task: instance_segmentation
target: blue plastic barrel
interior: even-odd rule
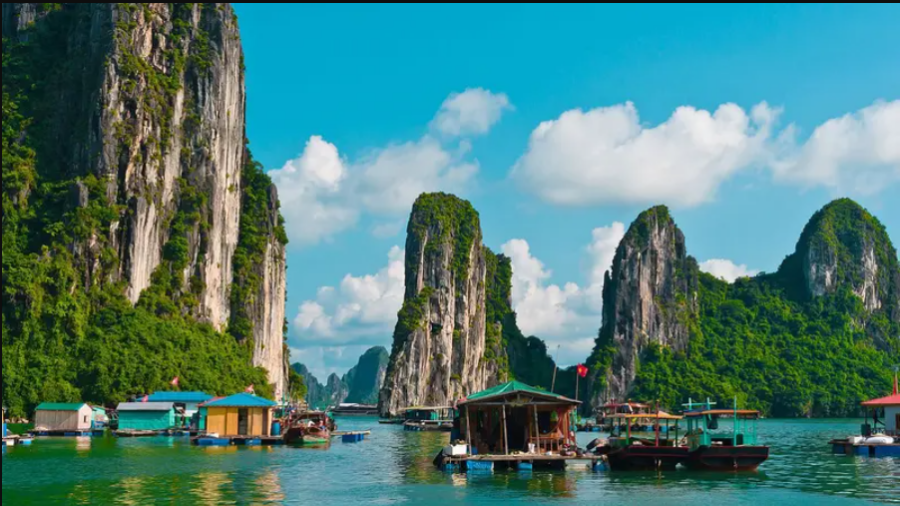
[[[281,436],[282,430],[280,422],[275,421],[277,422],[273,422],[271,434],[276,437]]]

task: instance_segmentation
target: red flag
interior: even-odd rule
[[[255,393],[254,385],[251,384],[250,387],[249,385],[245,391],[246,393],[253,394]]]
[[[895,373],[894,384],[893,391],[893,395],[900,395],[900,382],[898,382],[898,376],[896,372]]]
[[[173,386],[179,386],[179,377],[176,376],[170,383]]]
[[[587,367],[580,363],[577,367],[577,373],[580,378],[585,378],[588,376],[589,370]]]

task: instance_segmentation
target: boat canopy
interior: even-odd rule
[[[677,420],[681,420],[685,417],[670,414],[662,411],[655,413],[631,414],[616,414],[608,416],[607,418],[613,420]]]
[[[739,418],[760,418],[760,412],[755,410],[733,410],[721,409],[719,410],[706,410],[685,412],[684,416],[688,418],[695,418],[707,416],[717,416],[721,417],[736,416]]]

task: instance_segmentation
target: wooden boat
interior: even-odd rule
[[[684,413],[688,423],[686,439],[689,450],[688,458],[684,462],[685,467],[695,470],[731,471],[748,471],[755,470],[768,459],[770,451],[769,447],[757,444],[757,423],[761,414],[754,410],[738,410],[736,399],[733,409],[711,409],[715,403],[708,402],[697,405],[692,402],[685,405],[689,409]],[[733,421],[730,427],[720,428],[719,420],[729,418]]]
[[[654,431],[651,409],[649,404],[628,401],[624,403],[611,402],[599,408],[596,418],[596,424],[603,430],[610,432],[622,422],[616,415],[646,415],[644,416],[633,416],[630,420],[632,432],[650,432]]]
[[[324,412],[303,412],[292,415],[289,422],[289,427],[285,433],[284,438],[285,444],[292,446],[321,446],[330,445],[331,441],[331,433],[337,429],[337,427],[333,420]]]
[[[612,424],[613,435],[607,445],[596,448],[596,453],[607,457],[610,469],[614,471],[648,471],[673,470],[689,456],[688,447],[679,444],[677,424],[682,417],[659,411],[655,413],[619,414],[607,416],[608,422]],[[652,439],[634,437],[632,429],[636,420],[642,420],[653,416],[656,437]],[[667,430],[662,431],[663,423]],[[670,426],[675,421],[675,427]],[[670,437],[674,431],[674,438]]]
[[[456,413],[452,407],[414,407],[405,409],[403,426],[405,431],[416,432],[451,432],[453,428],[453,424]]]

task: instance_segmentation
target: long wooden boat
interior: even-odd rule
[[[686,405],[689,410],[684,413],[688,423],[687,442],[690,452],[683,465],[694,470],[731,471],[754,471],[769,458],[770,447],[757,444],[757,423],[761,414],[754,410],[738,410],[736,401],[733,409],[711,409],[714,403],[708,402],[698,405],[691,402]],[[719,420],[731,418],[732,426],[720,429]]]
[[[623,414],[608,415],[607,420],[611,424],[614,436],[610,438],[608,444],[595,449],[598,455],[605,455],[611,471],[650,471],[673,470],[688,458],[689,448],[678,443],[677,423],[682,417],[659,411],[657,413]],[[634,437],[632,431],[635,421],[645,419],[652,416],[656,427],[656,437],[652,439]],[[670,431],[672,422],[675,422],[675,429]],[[667,430],[662,431],[663,423]],[[674,432],[674,439],[669,436]]]

